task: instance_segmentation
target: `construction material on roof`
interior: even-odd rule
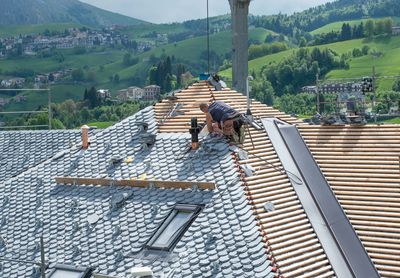
[[[152,277],[153,275],[153,271],[148,267],[133,267],[131,270],[131,274],[135,277]]]
[[[89,126],[85,125],[84,124],[81,128],[82,142],[82,149],[86,149],[88,148],[90,144],[88,136],[89,130]]]
[[[116,180],[112,179],[96,178],[69,177],[55,177],[55,181],[59,184],[72,185],[98,185],[107,186],[111,185],[120,186],[129,186],[147,188],[147,187],[162,188],[168,189],[169,188],[173,188],[190,189],[194,187],[205,190],[215,190],[215,184],[210,182],[195,182],[197,181],[189,182],[179,181],[163,180],[165,181],[157,180],[149,180],[139,179],[141,180],[133,179],[124,179]]]
[[[336,274],[340,277],[379,277],[377,272],[344,212],[340,206],[319,168],[297,130],[295,126],[284,123],[275,119],[263,119],[262,121],[270,139],[281,161],[286,172],[290,173],[289,177],[296,176],[296,179],[291,179],[292,184],[328,257]]]

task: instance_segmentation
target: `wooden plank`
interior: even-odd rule
[[[63,184],[68,185],[68,184],[87,185],[97,185],[108,186],[112,184],[118,186],[128,186],[146,188],[150,186],[153,186],[157,188],[176,189],[190,189],[194,186],[196,186],[200,189],[207,190],[205,189],[212,190],[216,189],[215,183],[207,182],[199,182],[195,181],[191,182],[187,181],[156,180],[148,180],[126,179],[117,180],[109,179],[94,178],[74,177],[55,177],[55,181],[59,184]]]

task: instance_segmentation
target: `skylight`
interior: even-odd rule
[[[174,208],[169,214],[160,226],[156,231],[147,244],[147,248],[150,249],[168,251],[172,250],[175,245],[183,235],[187,229],[201,211],[202,207],[197,205],[191,205],[178,204]]]
[[[54,270],[50,273],[49,277],[52,278],[87,278],[91,277],[92,269],[90,268],[79,267],[75,267],[71,266],[58,264],[59,265],[56,265]]]

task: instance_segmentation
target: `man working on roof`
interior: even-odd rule
[[[206,114],[206,118],[207,128],[210,133],[219,133],[224,135],[233,143],[238,144],[242,144],[245,138],[244,133],[244,128],[243,124],[244,122],[240,113],[225,103],[221,101],[216,101],[209,105],[206,103],[200,103],[200,110]]]

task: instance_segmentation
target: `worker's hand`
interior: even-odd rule
[[[219,135],[223,135],[223,131],[219,128],[218,123],[214,123],[212,124],[213,130],[213,132],[219,134]]]
[[[206,116],[207,128],[210,134],[211,133],[213,132],[212,117],[210,113],[208,113],[210,112],[206,113]]]

